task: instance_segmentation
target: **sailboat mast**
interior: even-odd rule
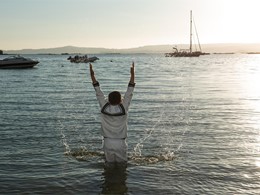
[[[192,53],[192,9],[190,12],[190,53]]]

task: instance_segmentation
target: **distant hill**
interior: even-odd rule
[[[33,49],[11,50],[7,50],[3,52],[6,54],[59,54],[63,53],[74,54],[93,54],[116,53],[162,53],[171,52],[173,46],[177,47],[179,49],[188,49],[190,45],[186,44],[180,44],[178,45],[158,45],[144,46],[135,48],[123,49],[115,49],[101,48],[79,47],[69,46],[53,48],[37,49]],[[243,44],[236,43],[232,44],[203,44],[201,45],[202,49],[203,52],[216,53],[243,53],[256,52],[260,52],[260,43],[258,44]]]
[[[4,51],[4,53],[13,54],[59,54],[64,53],[77,54],[81,54],[104,53],[110,52],[113,50],[109,49],[101,48],[96,48],[78,47],[70,46],[66,46],[64,47],[51,48],[37,49],[30,49],[14,50],[10,50]]]

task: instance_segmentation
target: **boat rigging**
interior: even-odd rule
[[[178,47],[173,47],[173,49],[174,51],[169,53],[165,53],[165,57],[200,57],[198,56],[203,55],[207,54],[202,52],[198,37],[198,35],[197,31],[196,26],[195,27],[195,29],[197,37],[200,50],[199,51],[195,50],[197,51],[192,51],[193,46],[192,39],[192,27],[193,23],[192,18],[192,11],[190,11],[190,45],[189,50],[185,49],[181,49],[180,51],[176,48]],[[195,25],[195,23],[193,24]]]

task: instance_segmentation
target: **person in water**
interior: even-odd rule
[[[92,80],[92,83],[96,92],[96,96],[100,106],[101,110],[101,131],[103,138],[104,136],[103,148],[105,156],[106,162],[127,162],[127,144],[126,142],[127,134],[128,112],[130,104],[132,98],[135,85],[134,61],[130,70],[130,79],[127,90],[122,100],[120,92],[114,91],[108,94],[108,100],[101,90],[99,82],[96,80],[94,72],[91,64],[89,64],[90,71],[90,75]]]

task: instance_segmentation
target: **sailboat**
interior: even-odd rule
[[[201,47],[199,43],[199,46],[200,50],[198,51],[193,51],[192,48],[192,11],[190,11],[190,48],[188,49],[181,49],[180,51],[176,48],[178,47],[173,47],[173,49],[174,51],[169,53],[165,53],[165,57],[200,57],[198,56],[202,55],[206,54],[201,52]]]

